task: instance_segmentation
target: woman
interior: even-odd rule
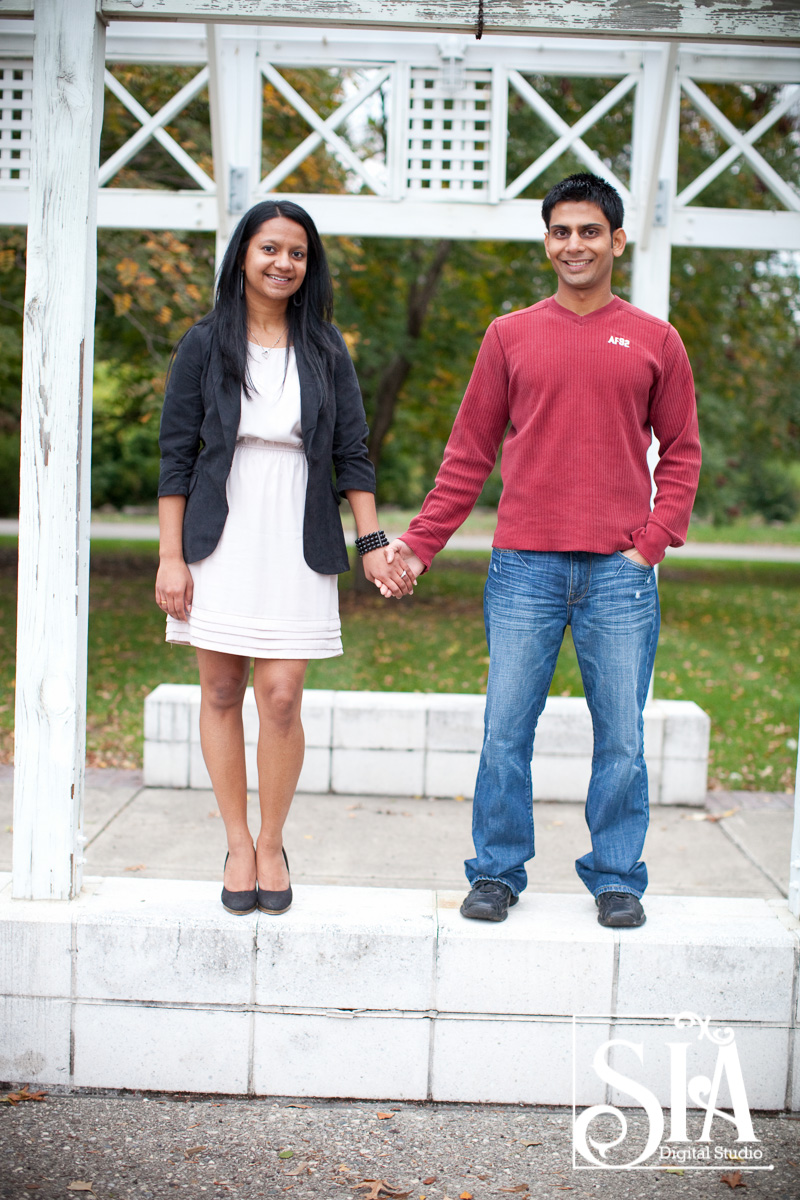
[[[264,201],[244,215],[232,236],[219,273],[214,310],[189,330],[176,348],[167,381],[160,437],[162,459],[159,489],[160,557],[155,599],[167,615],[167,641],[195,646],[201,686],[200,732],[202,749],[228,837],[222,903],[232,913],[287,911],[293,897],[281,834],[302,766],[305,743],[299,713],[307,660],[342,654],[336,576],[349,567],[337,504],[346,495],[354,515],[365,574],[388,597],[411,592],[414,580],[401,561],[387,565],[374,502],[375,480],[364,442],[367,431],[357,377],[340,333],[332,324],[332,286],[324,250],[312,218],[295,203]],[[242,706],[252,657],[259,726],[257,757],[261,827],[255,846],[248,826]]]

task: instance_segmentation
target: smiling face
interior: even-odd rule
[[[284,307],[288,299],[301,287],[307,271],[308,247],[306,232],[300,224],[279,215],[263,223],[249,241],[244,259],[245,295],[249,307],[262,308]]]
[[[612,234],[608,220],[597,205],[583,201],[567,201],[557,204],[552,210],[549,228],[545,236],[545,250],[558,276],[558,294],[560,298],[589,301],[593,298],[610,297],[611,277],[614,259],[622,254],[626,243],[626,235],[622,229],[617,229]]]

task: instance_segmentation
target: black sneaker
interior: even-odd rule
[[[478,880],[462,904],[460,910],[462,917],[499,922],[505,920],[508,914],[508,909],[518,903],[518,898],[506,884],[494,880]]]
[[[595,898],[599,910],[598,915],[598,922],[602,925],[608,927],[639,927],[645,923],[646,917],[642,906],[638,898],[633,893],[605,891]]]

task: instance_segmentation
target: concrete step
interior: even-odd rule
[[[483,733],[485,695],[336,691],[305,689],[302,714],[306,738],[305,760],[298,787],[303,792],[360,795],[414,795],[430,797],[472,797]],[[691,701],[653,700],[644,709],[644,734],[651,804],[703,805],[706,795],[710,720],[700,707]],[[145,698],[144,783],[148,787],[210,788],[210,782],[201,751],[199,736],[200,688],[196,685],[161,684]],[[549,697],[537,728],[532,773],[534,795],[541,800],[584,801],[590,776],[593,744],[591,717],[583,697]],[[249,788],[257,787],[256,760],[258,717],[251,688],[244,701],[245,749]]]
[[[798,1016],[794,984],[800,947],[797,924],[781,900],[648,897],[648,923],[638,931],[600,928],[590,896],[526,894],[503,925],[465,921],[457,911],[463,892],[298,886],[292,909],[279,919],[255,914],[238,919],[223,912],[218,883],[110,878],[87,880],[80,898],[70,903],[11,901],[9,875],[0,876],[0,1078],[41,1084],[215,1093],[569,1104],[600,1104],[607,1092],[592,1062],[600,1044],[612,1036],[640,1046],[648,1084],[662,1105],[670,1103],[670,1042],[687,1043],[690,1070],[713,1077],[719,1040],[701,1032],[707,1018],[733,1030],[751,1109],[800,1108]],[[617,1067],[632,1079],[637,1074],[637,1054],[620,1047]],[[696,1027],[676,1033],[675,1016],[694,1013]],[[612,1102],[631,1103],[631,1097],[611,1089]],[[719,1104],[731,1104],[724,1086]]]

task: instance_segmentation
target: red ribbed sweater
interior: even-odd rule
[[[663,558],[667,546],[684,544],[697,484],[701,457],[692,373],[682,341],[672,326],[615,297],[601,309],[581,317],[550,298],[529,308],[497,318],[486,332],[433,489],[402,538],[427,566],[468,516],[496,459],[504,435],[501,467],[503,484],[493,545],[507,549],[609,553],[634,547],[653,565]],[[646,457],[652,428],[660,443],[660,460],[654,474],[658,492],[651,512],[651,481]]]

